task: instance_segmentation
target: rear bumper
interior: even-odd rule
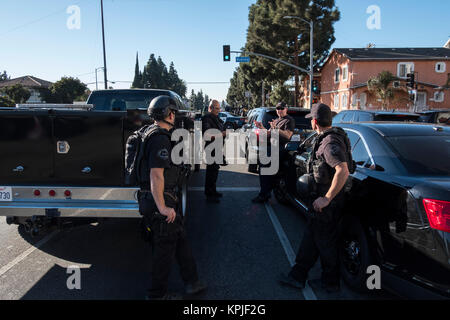
[[[67,187],[12,187],[14,200],[9,202],[0,202],[0,216],[13,216],[18,217],[41,216],[64,217],[83,217],[140,218],[137,196],[138,188],[87,188],[79,187],[75,188]],[[49,190],[54,190],[57,194],[51,198],[47,195]],[[72,194],[70,197],[64,197],[64,190],[70,190]],[[42,196],[34,196],[33,192],[37,189],[40,190]]]

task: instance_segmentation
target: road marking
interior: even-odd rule
[[[280,241],[282,245],[291,267],[295,264],[295,258],[296,256],[289,240],[276,215],[272,207],[269,203],[265,203],[265,207],[271,221],[274,227]],[[307,280],[305,288],[302,291],[302,292],[306,300],[318,300]]]
[[[260,191],[260,188],[258,187],[219,187],[218,186],[217,191],[228,192],[238,191],[239,192],[250,192]],[[191,187],[187,189],[189,190],[187,191],[204,191],[204,187]]]
[[[41,247],[57,234],[60,231],[56,230],[42,239],[37,243],[33,246],[28,249],[18,256],[16,258],[0,269],[0,277],[4,274],[9,270],[22,261],[37,249]]]

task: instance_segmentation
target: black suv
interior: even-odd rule
[[[379,266],[382,272],[381,277],[382,287],[406,297],[419,298],[450,298],[450,128],[431,124],[387,122],[366,123],[339,124],[347,133],[351,143],[353,158],[357,164],[356,172],[350,176],[346,189],[346,201],[343,217],[340,224],[342,237],[339,245],[342,277],[352,288],[366,290],[367,268],[371,265]],[[284,191],[291,203],[307,215],[311,212],[304,194],[300,194],[295,187],[297,179],[306,172],[306,163],[311,154],[311,149],[315,133],[303,142],[290,159],[292,171],[287,173],[275,192],[276,196]],[[296,150],[294,141],[286,145],[289,150]]]
[[[413,122],[417,122],[421,116],[414,113],[398,112],[376,111],[350,110],[345,110],[337,114],[333,119],[333,125],[340,123],[366,122],[371,121],[394,121]]]

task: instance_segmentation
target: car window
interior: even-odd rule
[[[346,112],[343,116],[342,120],[340,121],[345,122],[352,122],[352,121],[354,114],[353,112]]]
[[[370,157],[368,152],[362,140],[360,139],[359,139],[354,147],[352,151],[352,156],[357,165],[363,165],[367,162],[370,161]]]
[[[441,124],[446,124],[450,125],[450,112],[440,112],[439,114],[438,112],[436,119],[436,123]]]
[[[93,92],[89,98],[88,103],[94,105],[95,110],[134,110],[138,109],[145,110],[147,109],[151,101],[156,97],[163,95],[169,96],[169,93],[166,91],[155,91],[149,90],[141,91],[137,90],[123,91],[111,91],[105,90],[103,91],[99,91]]]
[[[351,131],[345,130],[350,141],[352,149],[353,150],[359,140],[360,140],[360,136],[356,133]]]
[[[400,161],[404,164],[409,173],[420,175],[429,175],[450,176],[450,161],[444,161],[450,158],[450,135],[441,135],[439,136],[410,136],[390,137],[386,138],[391,144],[394,150],[398,153]]]
[[[404,122],[419,121],[420,117],[420,115],[413,115],[415,114],[409,115],[401,114],[397,114],[393,113],[395,114],[376,114],[375,116],[375,120],[378,121],[402,121]]]
[[[353,122],[355,122],[360,121],[358,122],[372,121],[372,115],[370,113],[362,112],[358,112],[358,118],[353,120]]]

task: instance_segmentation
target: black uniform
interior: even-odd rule
[[[261,189],[259,195],[263,198],[270,198],[271,193],[274,186],[275,178],[274,180],[275,175],[261,175],[261,167],[270,167],[271,165],[270,163],[265,165],[259,165],[259,173],[260,185]],[[294,133],[295,127],[295,120],[291,116],[287,115],[286,116],[277,118],[273,122],[275,129],[284,130],[288,130]],[[285,156],[285,152],[284,147],[289,140],[279,134],[279,146],[280,164]],[[270,158],[271,154],[271,148],[269,144],[268,145],[267,154]]]
[[[171,140],[167,134],[160,133],[152,134],[145,146],[145,151],[149,169],[156,168],[164,168],[164,198],[166,206],[174,208],[177,214],[174,223],[166,223],[166,217],[158,213],[158,209],[150,191],[150,172],[147,172],[148,180],[141,185],[141,191],[139,194],[139,210],[146,220],[150,227],[152,232],[152,285],[149,293],[149,297],[156,298],[164,296],[167,292],[168,278],[173,260],[175,257],[179,265],[182,278],[185,283],[195,283],[198,279],[196,264],[186,237],[183,219],[181,213],[181,203],[179,198],[178,191],[180,169],[172,163],[170,155],[172,147]],[[162,131],[166,129],[158,129]]]
[[[327,207],[323,208],[321,212],[315,212],[309,217],[307,225],[296,259],[296,263],[291,271],[291,275],[299,281],[306,281],[308,272],[314,265],[319,256],[321,260],[322,270],[322,283],[327,286],[339,286],[339,272],[337,242],[338,242],[338,223],[343,205],[344,187]],[[335,172],[335,167],[341,163],[347,162],[349,169],[352,165],[350,144],[344,130],[337,128],[333,128],[326,131],[317,137],[313,148],[313,152],[308,167],[308,173],[314,175],[316,191],[314,195],[311,199],[312,203],[316,198],[325,196],[329,189]]]
[[[217,195],[216,184],[220,167],[220,164],[215,163],[211,164],[206,164],[205,190],[205,194],[207,197]],[[203,135],[207,129],[216,129],[222,132],[224,131],[224,125],[222,120],[217,116],[211,113],[207,113],[209,114],[204,115],[202,119],[202,129]],[[207,141],[206,146],[213,142],[211,141]],[[211,155],[214,156],[214,153]]]

